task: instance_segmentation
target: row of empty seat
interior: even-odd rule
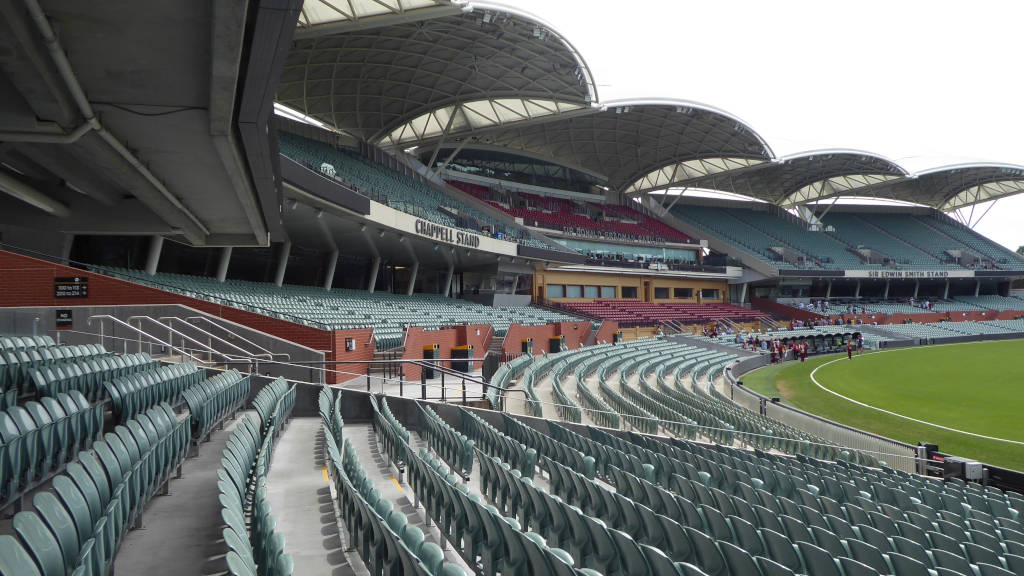
[[[87,452],[80,452],[76,461],[68,464],[66,472],[53,478],[52,491],[40,491],[34,495],[31,509],[16,513],[13,522],[15,536],[0,535],[0,574],[24,576],[48,576],[70,574],[86,576],[100,576],[107,573],[120,542],[150,499],[166,485],[172,473],[186,457],[189,445],[189,423],[179,419],[168,404],[161,404],[109,432]]]
[[[912,575],[958,574],[977,576],[1020,574],[1024,536],[1020,531],[1019,510],[1024,497],[991,488],[913,476],[886,468],[868,468],[841,458],[833,462],[802,456],[795,457],[632,434],[617,438],[591,427],[589,440],[572,440],[584,453],[563,442],[567,431],[549,422],[536,429],[506,415],[503,430],[539,452],[538,466],[550,475],[547,491],[518,472],[513,452],[494,449],[481,458],[481,491],[500,514],[512,516],[521,528],[536,531],[547,547],[563,545],[575,564],[614,574],[676,574],[684,561],[712,575]],[[497,554],[520,553],[506,538]],[[457,522],[462,510],[457,507],[451,513]]]
[[[427,541],[422,529],[408,524],[408,518],[392,501],[383,498],[365,472],[350,439],[344,437],[344,422],[340,415],[341,395],[324,388],[319,397],[319,404],[337,505],[347,530],[350,545],[359,555],[372,574],[383,574],[399,576],[462,576],[466,573],[458,566],[445,560],[443,551],[438,545]],[[391,425],[382,422],[380,430]]]
[[[338,289],[326,291],[319,287],[293,285],[277,286],[271,283],[228,280],[222,283],[209,277],[162,273],[151,277],[138,270],[126,269],[107,269],[115,276],[193,297],[288,320],[333,330],[373,328],[377,349],[387,349],[403,345],[403,328],[414,326],[429,328],[467,324],[488,324],[494,327],[495,335],[503,336],[511,323],[530,325],[580,320],[570,314],[529,306],[492,307],[465,300],[446,298],[436,294],[397,295],[388,293]]]
[[[919,214],[908,212],[871,212],[831,210],[821,219],[825,232],[811,231],[806,224],[787,214],[773,214],[770,207],[749,205],[711,206],[678,204],[670,210],[673,216],[730,244],[758,259],[780,268],[819,269],[985,269],[1024,270],[1024,259],[938,212]]]
[[[402,173],[358,154],[283,131],[278,133],[278,140],[281,153],[315,171],[325,173],[321,168],[326,163],[333,171],[324,174],[341,180],[356,191],[377,202],[441,225],[469,230],[479,234],[486,225],[493,235],[500,235],[503,239],[540,247],[547,247],[544,243],[530,237],[526,231],[492,217],[451,195],[445,193],[417,177]]]
[[[726,303],[658,303],[629,300],[595,300],[588,302],[566,302],[558,306],[571,313],[579,313],[587,316],[616,321],[622,326],[652,326],[671,321],[686,324],[705,323],[725,319],[743,322],[767,318],[766,313]]]
[[[485,186],[453,180],[448,183],[518,218],[522,218],[526,225],[564,232],[577,236],[655,242],[694,243],[693,239],[657,219],[642,213],[629,206],[606,204],[596,201],[588,202],[524,193],[514,193],[520,198],[518,206],[511,206],[512,198],[502,199]],[[594,218],[595,214],[603,214],[604,218]]]
[[[240,421],[223,452],[217,482],[221,507],[221,516],[226,527],[221,532],[227,549],[226,562],[231,576],[291,576],[294,564],[291,556],[285,552],[285,540],[283,534],[277,530],[268,499],[266,481],[275,440],[290,416],[295,403],[296,389],[280,378],[262,388],[253,402],[259,408],[259,422],[249,414]]]

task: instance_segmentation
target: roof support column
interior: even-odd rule
[[[145,273],[150,276],[153,276],[157,272],[159,261],[161,255],[164,238],[158,235],[156,235],[151,238],[145,267]]]
[[[339,254],[339,250],[335,249],[327,256],[327,268],[323,288],[328,291],[331,290],[333,283]]]
[[[739,301],[740,306],[745,302],[746,302],[749,283],[745,282],[741,284],[741,291]]]
[[[454,272],[454,262],[451,262],[448,267],[445,277],[445,280],[442,292],[443,297],[448,298],[451,292],[451,286],[453,278]]]
[[[860,298],[861,282],[859,278],[856,283],[855,296],[853,297],[857,298]]]
[[[950,281],[947,277],[945,284],[943,299],[948,299],[949,295]]]
[[[443,130],[427,165],[428,169],[433,165],[437,158],[437,156],[443,145],[450,130],[455,118],[462,110],[462,105],[460,104],[454,107]]]
[[[832,282],[832,279],[829,279],[827,287],[826,296],[824,297],[829,298],[831,297]]]
[[[889,293],[891,280],[887,279],[886,282],[884,291],[883,300],[887,300],[889,296]]]
[[[221,248],[221,250],[216,276],[217,281],[222,283],[225,282],[233,250],[233,248],[229,246]]]
[[[974,293],[974,297],[978,297],[980,293],[980,289],[981,283],[980,278],[976,278],[976,285]]]
[[[292,245],[291,240],[286,240],[281,246],[278,259],[274,282],[276,286],[281,287],[283,284]]]
[[[381,264],[381,257],[376,255],[373,259],[370,272],[370,276],[368,280],[367,290],[370,294],[374,293],[375,287],[377,280],[378,274]]]
[[[918,297],[920,282],[919,280],[915,280],[915,286],[914,290],[913,297],[915,300],[919,298]]]
[[[419,267],[419,262],[418,260],[413,263],[411,270],[408,286],[406,291],[406,295],[410,296],[414,293],[415,285],[418,273]]]
[[[441,165],[436,168],[433,172],[436,174],[440,174],[445,168],[454,158],[462,149],[469,140],[469,138],[465,138],[448,156]],[[428,165],[428,170],[430,167]]]

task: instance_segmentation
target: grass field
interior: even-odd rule
[[[778,396],[790,405],[838,422],[912,444],[922,441],[937,443],[942,451],[1017,470],[1024,470],[1024,446],[974,437],[907,420],[854,404],[818,388],[810,379],[811,372],[820,367],[814,376],[821,385],[860,402],[924,421],[978,434],[1024,442],[1024,340],[1015,340],[903,349],[865,354],[850,361],[841,354],[810,359],[804,364],[792,362],[763,368],[743,376],[744,385],[765,395]]]

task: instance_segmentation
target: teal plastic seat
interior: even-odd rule
[[[33,558],[18,541],[15,537],[8,535],[0,535],[0,576],[47,576],[41,573]]]
[[[867,565],[880,574],[888,573],[889,567],[881,551],[869,544],[854,539],[846,540],[850,556],[855,560],[862,564]]]
[[[77,557],[80,547],[79,535],[71,517],[56,497],[51,492],[40,492],[33,497],[33,504],[37,513],[57,540],[66,566],[71,566]]]
[[[795,573],[802,572],[802,566],[800,558],[795,549],[792,542],[783,535],[770,529],[762,528],[761,534],[764,541],[767,554],[765,556]]]
[[[752,555],[745,550],[735,545],[725,541],[717,542],[720,551],[724,558],[730,574],[734,576],[738,576],[748,574],[754,575],[758,574],[758,569],[756,564]]]
[[[13,520],[13,528],[23,544],[41,570],[43,576],[64,576],[66,569],[64,558],[59,543],[40,518],[33,512],[24,511],[16,514]]]
[[[709,576],[728,576],[728,568],[722,555],[712,539],[705,534],[690,527],[686,527],[687,533],[694,546],[696,564]]]
[[[833,558],[826,550],[808,542],[796,542],[800,555],[809,574],[813,574],[816,576],[843,576],[836,562]]]
[[[893,568],[893,574],[897,574],[900,576],[930,576],[928,569],[926,565],[902,554],[897,552],[890,552],[886,555],[889,557],[889,562]]]
[[[969,563],[964,557],[945,550],[933,549],[931,552],[933,562],[936,568],[946,568],[962,574],[969,575],[973,573]]]
[[[755,561],[759,569],[761,576],[794,576],[794,571],[785,566],[765,557],[755,557]]]

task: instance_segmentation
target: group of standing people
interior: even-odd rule
[[[792,360],[799,358],[801,362],[805,362],[809,351],[809,343],[806,342],[786,344],[777,340],[772,340],[768,342],[771,356],[771,363],[775,364],[789,359],[789,355],[792,354]]]

